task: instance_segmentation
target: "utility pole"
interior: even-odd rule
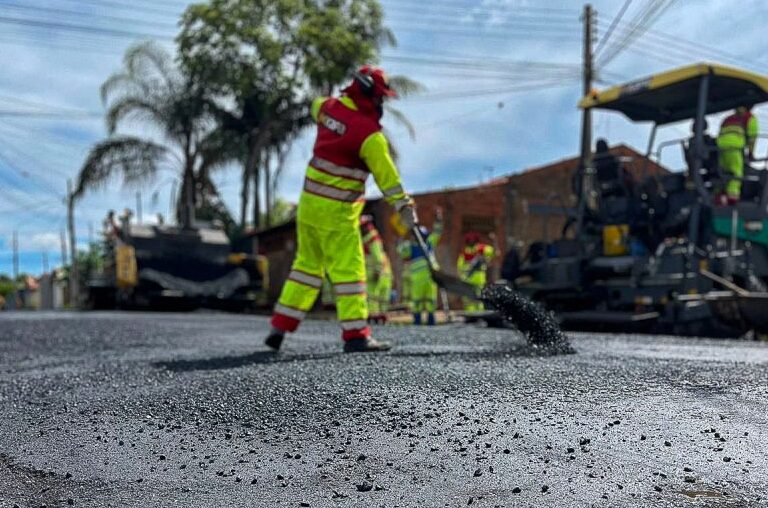
[[[593,44],[594,32],[593,34],[595,12],[590,4],[584,6],[584,12],[583,16],[584,26],[583,57],[583,96],[589,95],[592,91],[594,79]],[[580,162],[582,168],[588,167],[591,160],[592,134],[592,120],[591,109],[584,109],[582,119]]]
[[[137,190],[136,195],[136,202],[137,220],[138,224],[142,224],[143,221],[142,216],[142,207],[141,192]]]
[[[67,256],[67,251],[66,238],[65,229],[62,227],[60,231],[60,240],[61,256],[61,260],[62,266],[66,266],[68,261]]]
[[[591,109],[583,109],[582,114],[582,122],[581,141],[579,165],[577,175],[581,182],[578,200],[577,223],[576,232],[577,238],[581,235],[584,219],[592,186],[592,176],[588,170],[591,165],[592,145],[592,118]],[[591,93],[594,79],[593,28],[595,12],[590,4],[586,4],[584,8],[583,20],[584,24],[583,57],[583,97]]]
[[[18,240],[18,231],[14,230],[12,238],[13,260],[13,270],[14,284],[18,278],[19,274],[19,263]]]
[[[70,306],[77,307],[79,299],[79,292],[78,281],[79,276],[76,253],[76,245],[74,219],[74,198],[71,179],[67,180],[67,222],[69,234],[70,250],[70,257],[71,263],[69,280],[70,290]]]

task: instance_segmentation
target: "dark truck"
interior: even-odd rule
[[[231,243],[223,229],[201,227],[189,228],[149,225],[131,225],[127,231],[121,231],[118,238],[105,240],[103,269],[88,281],[88,301],[90,308],[103,309],[190,310],[203,307],[237,311],[253,310],[259,305],[266,290],[266,257],[232,251]]]

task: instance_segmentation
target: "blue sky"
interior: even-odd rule
[[[404,74],[426,85],[425,94],[399,101],[397,105],[417,127],[416,141],[397,125],[389,125],[391,136],[401,154],[399,162],[406,186],[413,191],[468,185],[573,155],[578,148],[580,80],[582,2],[574,1],[551,2],[516,0],[450,0],[427,2],[412,0],[383,0],[387,24],[399,39],[398,47],[385,49],[381,64],[392,74]],[[74,178],[90,146],[105,135],[98,89],[109,74],[119,69],[123,50],[143,37],[121,37],[114,34],[74,32],[61,24],[96,27],[105,30],[154,34],[171,51],[175,20],[188,3],[181,0],[0,0],[0,169],[0,272],[11,272],[11,234],[18,229],[22,271],[41,272],[43,251],[49,252],[51,266],[60,262],[59,234],[65,223],[64,197],[67,178]],[[768,4],[757,0],[743,0],[736,5],[728,0],[633,0],[612,36],[598,54],[598,62],[608,58],[638,17],[651,5],[667,6],[647,33],[600,67],[598,88],[694,61],[720,61],[768,74],[768,55],[764,20],[768,18]],[[126,189],[115,183],[100,193],[87,195],[77,207],[78,243],[85,245],[91,229],[95,238],[107,209],[135,208],[137,189]],[[632,125],[618,115],[602,113],[595,116],[595,135],[643,148],[649,127]],[[310,133],[294,145],[279,194],[295,201],[312,141]],[[145,218],[158,212],[168,215],[171,180],[164,176],[141,190]],[[598,16],[597,39],[601,39],[625,1],[593,1]],[[215,176],[231,209],[238,210],[238,171],[234,168]],[[677,125],[663,131],[661,139],[686,136],[689,125]],[[56,112],[59,116],[8,115],[20,111],[33,114]],[[674,168],[680,161],[665,161]]]

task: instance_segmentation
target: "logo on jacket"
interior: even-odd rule
[[[339,135],[344,135],[346,131],[347,127],[345,124],[328,115],[328,114],[324,112],[320,112],[318,116],[319,123],[328,129]]]

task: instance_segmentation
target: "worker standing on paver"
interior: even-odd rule
[[[369,321],[382,324],[386,323],[392,285],[392,270],[389,258],[386,254],[381,236],[374,224],[372,215],[362,215],[361,220],[361,230],[363,237],[363,242],[365,258],[369,316]]]
[[[758,120],[751,112],[750,107],[740,106],[734,113],[723,120],[717,140],[717,146],[719,150],[719,163],[724,172],[732,175],[726,185],[724,199],[720,199],[719,204],[733,204],[739,200],[741,191],[741,183],[744,173],[744,159],[745,151],[749,161],[753,160],[753,152],[758,133]]]
[[[395,207],[403,224],[410,229],[417,223],[414,203],[402,187],[400,176],[391,156],[388,141],[381,131],[380,120],[382,116],[384,99],[398,95],[391,87],[383,70],[366,65],[355,72],[353,82],[344,90],[341,98],[319,98],[312,103],[311,113],[318,126],[313,155],[307,170],[297,212],[297,254],[273,314],[271,332],[264,343],[275,350],[280,349],[285,333],[295,331],[316,300],[326,273],[332,284],[336,301],[337,315],[341,325],[345,352],[383,351],[390,349],[390,344],[373,340],[367,321],[368,311],[366,294],[365,265],[359,222],[364,204],[365,184],[368,175],[372,174],[386,201]]]
[[[417,325],[422,324],[422,314],[427,313],[427,325],[436,325],[435,311],[437,307],[438,289],[432,277],[427,258],[423,250],[415,241],[410,240],[401,243],[399,247],[399,254],[407,266],[410,277],[410,295],[409,306],[413,315],[413,323]],[[419,226],[429,249],[433,252],[441,238],[443,229],[442,220],[442,213],[439,208],[436,212],[436,219],[431,234],[425,226]]]
[[[487,270],[490,263],[493,259],[495,255],[495,249],[490,245],[481,242],[480,234],[476,232],[467,232],[464,237],[465,245],[457,260],[457,269],[461,279],[470,284],[475,288],[478,300],[473,300],[469,298],[463,298],[464,310],[469,311],[481,311],[485,308],[479,298],[481,293],[487,282]]]

